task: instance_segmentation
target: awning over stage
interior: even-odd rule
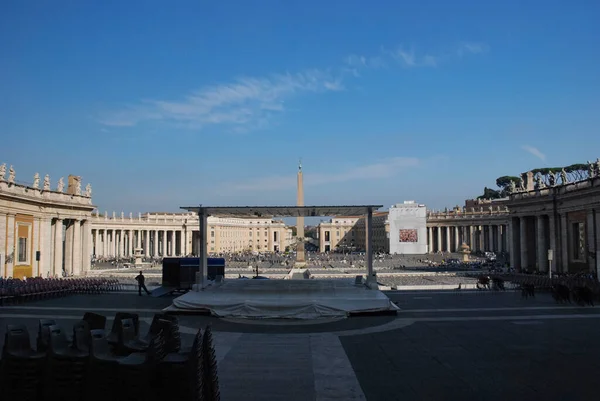
[[[207,216],[224,217],[257,217],[261,218],[270,217],[304,217],[327,216],[357,216],[366,215],[369,211],[373,212],[383,207],[383,205],[350,205],[346,206],[240,206],[233,206],[215,207],[207,206],[181,207],[181,209],[197,213],[203,210]]]

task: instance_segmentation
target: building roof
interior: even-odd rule
[[[366,214],[369,210],[374,211],[384,206],[382,205],[353,205],[351,206],[235,206],[213,207],[209,206],[181,207],[181,209],[197,213],[202,209],[210,216],[221,217],[253,217],[258,218],[281,217],[303,217],[326,216],[353,216]]]

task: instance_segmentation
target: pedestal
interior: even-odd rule
[[[136,248],[134,251],[135,260],[134,265],[137,267],[142,265],[143,261],[142,262],[143,253],[143,249],[141,248]]]

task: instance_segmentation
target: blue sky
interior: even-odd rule
[[[306,204],[394,203],[414,199],[433,208],[451,207],[482,193],[483,186],[493,186],[498,175],[514,175],[532,168],[572,164],[600,157],[600,24],[600,3],[596,1],[372,1],[272,1],[52,1],[7,0],[0,3],[0,130],[1,134],[0,161],[15,165],[17,180],[32,182],[34,173],[51,174],[53,188],[59,177],[74,173],[93,185],[93,200],[101,211],[176,211],[182,205],[294,204],[297,158],[303,158]]]

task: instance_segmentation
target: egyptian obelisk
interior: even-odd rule
[[[295,268],[305,268],[305,258],[304,235],[304,217],[298,215],[296,225],[296,239],[297,239]],[[300,159],[298,168],[297,179],[297,206],[304,206],[303,180],[302,165]]]

